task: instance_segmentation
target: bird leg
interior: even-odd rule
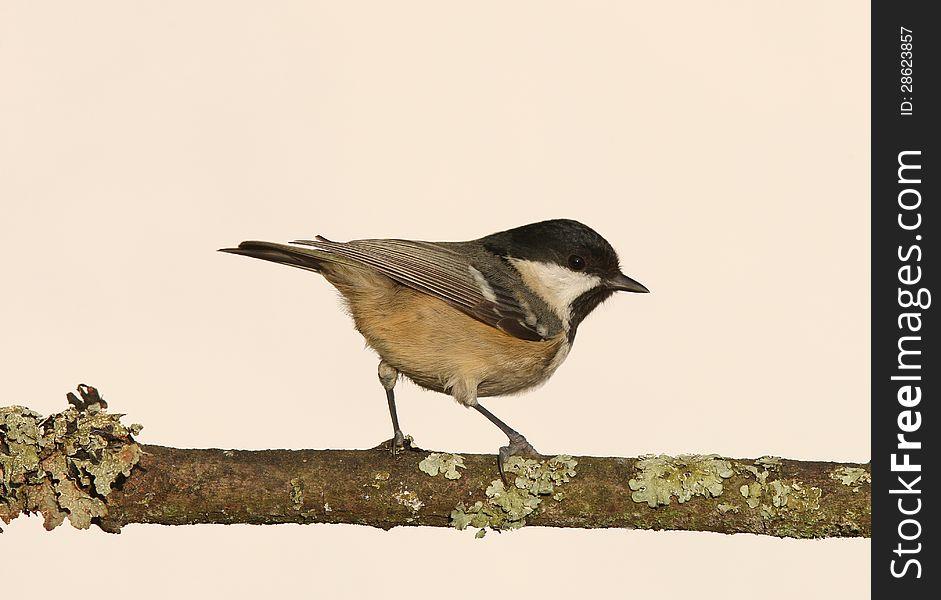
[[[502,481],[506,487],[508,484],[504,468],[505,461],[512,456],[524,456],[524,457],[541,459],[545,458],[528,442],[524,436],[509,426],[484,407],[478,403],[474,405],[475,409],[483,415],[500,429],[504,433],[508,436],[509,444],[500,448],[497,457],[498,468]]]
[[[379,363],[378,374],[381,383],[386,391],[388,405],[393,427],[394,434],[390,444],[392,453],[395,454],[406,447],[406,437],[400,428],[395,404],[394,387],[399,374],[397,370],[383,360]]]

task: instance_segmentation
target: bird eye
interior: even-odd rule
[[[568,260],[569,267],[576,271],[582,271],[585,267],[585,260],[581,257],[577,255],[571,255]]]

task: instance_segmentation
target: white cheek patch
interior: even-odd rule
[[[575,271],[554,263],[537,262],[511,258],[511,262],[520,273],[525,284],[543,299],[552,310],[562,320],[567,328],[571,317],[571,305],[574,300],[586,292],[601,285],[601,278],[597,276]]]

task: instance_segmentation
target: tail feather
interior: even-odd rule
[[[316,272],[322,272],[325,263],[338,262],[337,257],[323,251],[263,241],[244,241],[236,248],[223,248],[218,250],[222,252],[247,256]]]

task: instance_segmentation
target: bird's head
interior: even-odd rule
[[[557,219],[526,225],[487,236],[480,240],[487,250],[505,259],[519,272],[524,284],[544,301],[568,328],[570,337],[574,337],[577,326],[598,305],[617,291],[644,293],[650,292],[646,287],[621,272],[617,254],[609,242],[591,228],[577,221],[565,219]]]

